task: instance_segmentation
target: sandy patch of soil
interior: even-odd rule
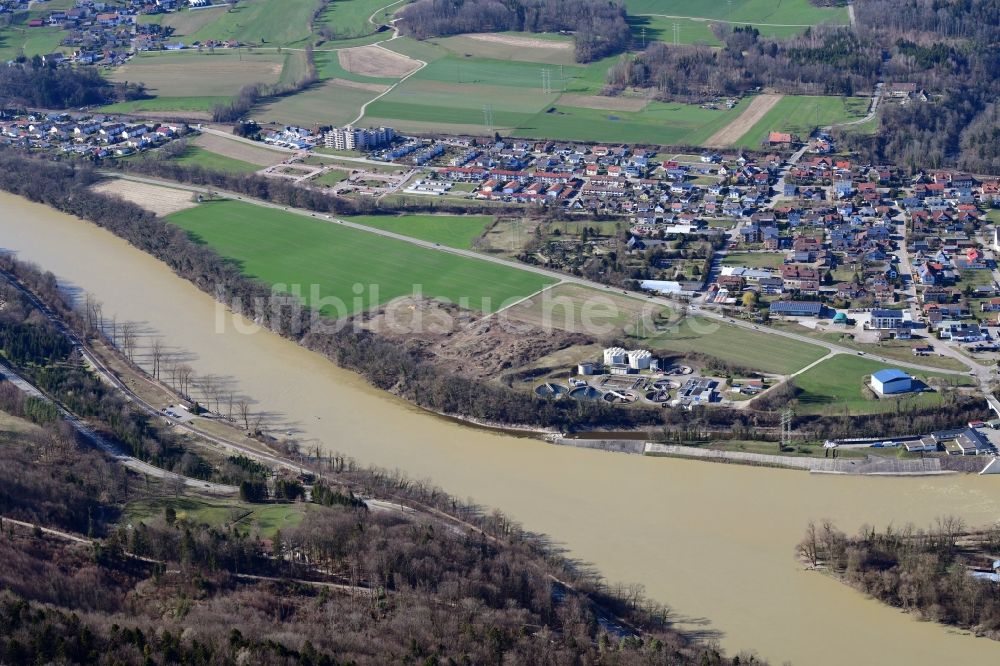
[[[119,197],[158,215],[165,216],[197,205],[194,195],[190,192],[167,187],[112,178],[94,185],[92,189],[100,193]]]
[[[763,94],[753,99],[749,106],[736,119],[709,138],[704,145],[708,147],[726,147],[734,144],[770,111],[781,99],[783,95]]]
[[[508,35],[485,33],[470,33],[462,36],[467,38],[485,42],[497,43],[517,48],[537,48],[557,50],[572,50],[574,47],[571,42],[565,41],[548,40],[514,35]]]
[[[400,78],[416,70],[420,64],[408,57],[374,45],[340,50],[338,54],[339,63],[345,70],[354,74],[365,76],[385,78]]]
[[[591,342],[586,336],[560,331],[547,332],[538,327],[506,321],[502,316],[486,316],[427,299],[404,297],[391,302],[376,310],[359,316],[361,326],[387,339],[394,340],[431,362],[468,377],[479,378],[496,378],[500,373],[516,370],[561,349]]]

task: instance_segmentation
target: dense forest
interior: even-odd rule
[[[405,33],[418,39],[464,33],[516,31],[521,32],[566,32],[574,34],[575,57],[578,62],[589,62],[626,49],[630,40],[630,30],[625,18],[625,11],[621,2],[604,0],[511,0],[504,2],[497,0],[418,0],[402,9],[400,27]]]
[[[177,510],[193,501],[136,475],[73,438],[72,431],[53,422],[39,427],[4,417],[0,430],[0,648],[2,664],[286,664],[309,665],[578,663],[692,665],[761,664],[748,654],[729,660],[708,644],[692,642],[671,627],[671,610],[644,597],[639,586],[610,586],[572,565],[499,513],[484,514],[431,486],[335,457],[324,460],[299,458],[304,470],[322,479],[311,502],[297,495],[303,519],[265,537],[235,520],[209,524]],[[406,511],[371,510],[354,498],[353,487],[413,508]],[[128,507],[149,502],[164,508],[140,518],[126,516]],[[246,513],[233,502],[234,516]],[[232,501],[214,497],[217,506]]]
[[[821,27],[809,29],[805,35],[779,41],[761,36],[756,28],[716,24],[714,28],[723,45],[720,50],[701,45],[669,46],[661,42],[654,42],[634,57],[624,56],[609,70],[608,83],[611,93],[627,87],[653,88],[660,99],[694,102],[725,96],[738,96],[762,87],[790,94],[815,94],[848,95],[872,89],[877,79],[882,53],[877,45],[860,37],[849,28]]]
[[[929,168],[956,167],[977,173],[1000,174],[1000,134],[997,105],[1000,94],[1000,0],[963,0],[955,3],[936,0],[859,0],[855,3],[856,29],[821,25],[807,29],[803,35],[780,40],[764,37],[753,27],[716,23],[712,29],[723,44],[721,50],[702,45],[669,46],[657,41],[638,54],[624,56],[608,71],[608,92],[615,93],[627,87],[653,89],[659,99],[698,102],[722,96],[737,96],[763,89],[789,94],[848,95],[871,94],[877,82],[914,84],[919,94],[905,104],[884,103],[878,132],[870,135],[847,130],[839,133],[840,144],[874,162],[899,164],[913,171]]]
[[[996,104],[1000,96],[1000,7],[1000,0],[964,0],[953,2],[934,0],[860,0],[854,4],[859,34],[883,46],[891,57],[882,64],[882,78],[887,82],[913,82],[929,96],[928,101],[915,100],[905,105],[886,105],[877,134],[872,136],[846,133],[841,137],[844,146],[857,151],[872,161],[898,164],[914,171],[924,168],[957,167],[976,173],[1000,174],[1000,133],[998,129]]]
[[[114,84],[104,79],[96,68],[88,67],[69,68],[56,66],[52,63],[44,63],[41,57],[35,56],[30,59],[0,67],[0,107],[17,107],[62,109],[109,103],[142,97],[145,93],[143,84]]]
[[[889,527],[881,532],[869,527],[862,528],[857,536],[848,536],[826,521],[820,525],[810,524],[805,538],[798,547],[798,554],[808,565],[827,569],[845,582],[883,602],[917,614],[926,619],[960,627],[1000,640],[1000,599],[997,583],[971,577],[970,567],[989,570],[993,561],[1000,557],[1000,528],[994,526],[984,531],[970,534],[959,519],[943,517],[929,530],[919,530],[910,525],[901,528]]]

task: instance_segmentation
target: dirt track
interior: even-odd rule
[[[734,144],[756,124],[782,99],[782,95],[763,94],[754,98],[748,107],[733,121],[710,137],[705,143],[705,147],[726,147]]]

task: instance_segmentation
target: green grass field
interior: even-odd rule
[[[364,216],[345,218],[357,223],[460,249],[471,249],[474,240],[479,237],[493,220],[491,216],[477,215],[382,215],[380,216]]]
[[[552,283],[550,279],[529,272],[414,246],[408,243],[345,227],[330,222],[240,202],[224,201],[204,204],[172,215],[168,219],[218,251],[222,256],[239,262],[245,273],[273,285],[285,285],[284,291],[291,291],[290,285],[301,285],[301,298],[333,317],[350,315],[401,296],[413,295],[416,288],[426,297],[446,299],[470,309],[490,312],[503,306],[505,302],[529,295]],[[355,285],[363,287],[361,295],[354,292]]]
[[[737,365],[760,371],[781,374],[790,374],[823,357],[828,352],[825,348],[802,342],[780,338],[766,333],[746,330],[737,327],[697,318],[688,318],[679,324],[676,330],[654,335],[646,343],[652,349],[679,352],[700,352]]]
[[[432,39],[428,41],[462,58],[485,58],[485,59],[522,61],[552,65],[577,66],[574,55],[573,41],[571,37],[545,33],[494,33],[487,37],[523,39],[524,43],[507,43],[482,38],[485,36],[461,35]]]
[[[844,24],[849,22],[846,7],[827,8],[814,6],[809,0],[699,0],[695,2],[688,0],[626,0],[625,4],[629,15],[658,15],[700,18],[744,24],[753,23],[809,26],[825,22]]]
[[[339,183],[348,178],[349,174],[348,171],[332,170],[326,172],[315,178],[309,180],[309,184],[315,186],[320,186],[331,187]]]
[[[779,269],[784,262],[784,254],[768,252],[763,253],[757,252],[732,252],[723,257],[722,266],[732,266],[758,268],[773,269]]]
[[[740,139],[737,145],[758,150],[770,131],[790,132],[804,138],[808,137],[815,128],[865,117],[871,99],[856,97],[849,98],[821,96],[784,96],[773,108]]]
[[[230,173],[249,173],[257,171],[263,168],[262,166],[215,153],[197,146],[189,145],[181,156],[174,158],[175,163],[187,166],[200,166],[206,169]]]
[[[327,27],[337,39],[346,39],[364,36],[371,34],[376,30],[376,26],[369,21],[369,17],[376,13],[376,21],[380,22],[386,19],[385,14],[391,14],[397,7],[402,6],[402,0],[394,7],[390,7],[384,13],[377,11],[389,4],[392,0],[336,0],[327,4],[319,16],[315,27]],[[386,38],[391,34],[387,33]]]
[[[184,521],[220,528],[234,527],[245,533],[259,532],[262,538],[272,538],[277,531],[297,526],[311,506],[304,503],[280,504],[250,504],[242,502],[181,497],[177,498],[155,498],[131,502],[125,508],[125,521],[132,524],[150,521],[163,516],[167,506],[175,508],[177,522]]]
[[[101,111],[108,113],[179,112],[190,112],[209,113],[216,105],[228,103],[231,98],[227,96],[214,97],[210,96],[201,96],[199,97],[156,97],[112,104],[101,107]]]
[[[272,46],[287,46],[304,42],[310,37],[310,23],[312,14],[318,7],[318,0],[243,0],[232,9],[219,14],[216,18],[183,38],[188,44],[196,41],[236,39],[242,43]]]
[[[651,102],[640,112],[602,110],[567,106],[556,104],[543,110],[527,121],[521,123],[513,132],[513,136],[601,142],[650,143],[666,145],[698,145],[738,117],[748,102],[743,101],[731,110],[706,110],[694,105],[675,103]]]
[[[799,392],[795,409],[798,414],[866,414],[896,411],[898,401],[908,406],[930,407],[941,404],[942,396],[939,392],[918,393],[880,399],[867,399],[868,390],[863,386],[866,377],[877,371],[893,366],[856,356],[836,355],[796,377],[794,381]],[[913,376],[923,380],[944,377],[965,386],[969,384],[968,378],[958,375],[945,375],[912,371]]]
[[[286,64],[287,55],[270,52],[219,49],[213,52],[191,50],[168,52],[144,53],[113,71],[108,79],[118,82],[127,81],[145,83],[149,94],[159,97],[180,97],[184,98],[205,97],[219,97],[236,95],[244,85],[259,83],[278,83]],[[293,63],[299,62],[297,58],[292,58]]]
[[[302,92],[293,95],[282,97],[275,101],[255,109],[254,116],[264,122],[275,122],[279,124],[292,124],[308,127],[315,124],[326,125],[344,125],[354,120],[364,104],[378,95],[380,91],[355,88],[340,84],[333,79],[314,85]]]

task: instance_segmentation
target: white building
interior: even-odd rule
[[[604,366],[620,365],[624,365],[628,363],[628,351],[619,347],[613,347],[611,348],[606,348],[603,353]]]
[[[628,361],[630,368],[638,370],[649,369],[652,357],[651,353],[647,350],[633,350],[628,352]]]
[[[332,129],[324,134],[324,146],[337,150],[359,150],[380,148],[389,145],[396,136],[394,128],[385,127],[361,129],[349,125],[345,127]]]

